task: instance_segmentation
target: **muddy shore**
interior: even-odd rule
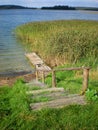
[[[4,73],[0,74],[0,86],[8,85],[11,86],[15,83],[16,80],[21,78],[24,79],[25,82],[28,82],[35,78],[35,74],[33,70],[33,73],[32,71],[28,72],[22,71],[24,72],[18,72],[8,73]]]

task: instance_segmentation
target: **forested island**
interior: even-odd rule
[[[57,5],[56,6],[50,7],[44,7],[40,8],[43,9],[46,10],[44,9],[53,10],[87,10],[94,11],[98,11],[98,8],[94,7],[72,7],[65,5],[66,6]]]
[[[47,7],[42,7],[41,9],[56,10],[75,10],[75,7],[64,6],[58,5],[59,6]]]

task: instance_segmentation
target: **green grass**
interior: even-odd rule
[[[73,63],[71,64],[77,63],[81,63],[81,65],[88,66],[97,66],[98,62],[98,23],[97,21],[69,20],[60,20],[62,21],[58,21],[40,22],[36,22],[28,23],[24,25],[20,26],[16,28],[16,34],[17,36],[21,41],[23,43],[26,45],[27,50],[33,51],[39,54],[46,62],[47,63],[52,66],[59,65],[61,65],[65,63]]]
[[[71,105],[61,109],[43,109],[39,111],[31,111],[29,105],[30,101],[30,97],[26,95],[26,92],[27,88],[24,83],[20,80],[19,80],[12,86],[14,87],[1,87],[0,90],[0,130],[43,130],[97,130],[98,128],[98,101],[91,102],[86,105],[83,106],[79,105]],[[95,84],[96,88],[98,88],[97,84]],[[45,100],[45,98],[42,99]]]
[[[51,100],[51,98],[44,96],[39,96],[41,97],[32,98],[31,102],[34,103],[42,102],[46,102]]]

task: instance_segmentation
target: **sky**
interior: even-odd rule
[[[19,5],[27,7],[40,7],[47,6],[62,5],[74,6],[78,6],[93,7],[98,7],[98,0],[0,0],[0,5],[9,5],[7,4],[15,5]]]

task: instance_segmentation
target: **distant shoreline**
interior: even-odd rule
[[[33,8],[27,7],[16,5],[0,5],[0,10],[4,10],[9,9],[9,10],[14,9],[38,9],[36,8],[35,8],[31,7]]]
[[[39,8],[35,7],[26,7],[18,5],[0,5],[0,10],[4,10],[9,9],[9,10],[16,9],[34,9],[47,10],[77,10],[90,11],[98,11],[98,8],[96,7],[73,7],[65,5],[64,6],[58,5],[51,7],[43,7]]]

